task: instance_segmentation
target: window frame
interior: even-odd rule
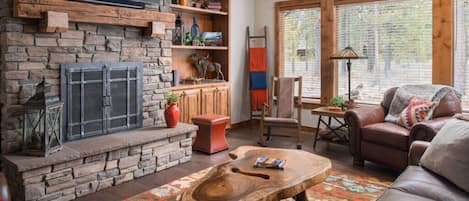
[[[275,65],[274,70],[276,76],[280,76],[283,69],[283,58],[282,53],[283,45],[281,41],[283,34],[280,28],[281,12],[286,10],[290,10],[306,8],[321,8],[321,99],[310,99],[304,98],[304,104],[306,109],[314,108],[326,105],[329,105],[331,99],[338,94],[338,73],[337,62],[328,58],[337,51],[336,6],[341,5],[365,3],[380,1],[386,1],[384,0],[289,0],[275,3]],[[433,0],[432,7],[432,83],[454,86],[453,72],[454,68],[453,62],[454,48],[454,0]]]
[[[281,30],[282,24],[282,17],[281,13],[287,11],[292,10],[303,9],[316,8],[320,8],[320,0],[292,0],[288,1],[283,1],[275,3],[275,46],[275,67],[274,72],[275,76],[282,76],[284,68],[283,45],[282,39],[284,38],[284,34],[282,28]],[[321,102],[319,98],[312,98],[302,97],[302,103],[304,108],[315,108],[319,107]],[[321,28],[322,26],[322,19],[321,21]]]

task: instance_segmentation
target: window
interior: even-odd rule
[[[351,4],[337,7],[337,35],[338,51],[350,45],[360,55],[369,57],[362,60],[352,60],[351,79],[352,92],[359,91],[358,101],[376,103],[382,100],[384,92],[390,88],[407,84],[432,84],[432,0],[386,0],[371,3]],[[339,61],[339,95],[345,95],[348,91],[348,82],[345,61]]]
[[[454,49],[455,49],[454,56],[454,84],[455,88],[459,90],[463,95],[463,110],[469,110],[469,63],[468,65],[469,57],[469,0],[455,0],[455,31],[454,42],[455,40]]]
[[[299,9],[284,11],[280,12],[280,19],[279,24],[283,37],[281,38],[282,52],[283,58],[280,59],[280,66],[281,64],[280,72],[282,76],[290,77],[299,76],[303,76],[303,97],[316,98],[320,98],[321,85],[320,68],[321,57],[320,53],[321,49],[321,32],[320,28],[321,24],[319,8],[309,8],[305,9]]]

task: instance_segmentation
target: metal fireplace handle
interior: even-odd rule
[[[103,105],[106,106],[112,106],[112,97],[108,96],[104,96],[103,99],[103,103],[104,101]]]

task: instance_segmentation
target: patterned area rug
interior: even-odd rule
[[[373,177],[366,177],[355,175],[346,174],[333,170],[328,178],[321,184],[319,184],[307,190],[307,195],[310,201],[346,201],[348,200],[353,201],[372,201],[377,199],[391,184],[391,182],[383,181]],[[155,188],[127,199],[124,201],[178,201],[182,193],[191,186],[192,183],[198,179],[202,178],[211,168],[209,168],[182,178],[165,185]],[[286,201],[293,201],[293,199],[287,199]]]

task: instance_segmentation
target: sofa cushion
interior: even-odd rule
[[[391,187],[391,189],[426,198],[433,200],[450,201],[465,201],[469,200],[469,195],[444,178],[430,172],[421,167],[417,166],[409,166],[398,178]]]
[[[403,150],[409,150],[408,142],[409,134],[409,130],[405,128],[389,122],[384,122],[386,123],[381,123],[373,124],[366,126],[362,128],[362,138],[367,141],[372,142],[379,144],[397,148]]]
[[[432,141],[429,147],[423,155],[421,161],[422,166],[443,177],[454,183],[460,188],[469,193],[469,159],[468,155],[469,151],[469,121],[454,119],[447,122],[445,126],[441,129]]]
[[[389,189],[383,193],[377,201],[435,201],[432,199],[428,199],[430,198],[423,197],[413,194],[408,193],[398,190],[393,189]]]

